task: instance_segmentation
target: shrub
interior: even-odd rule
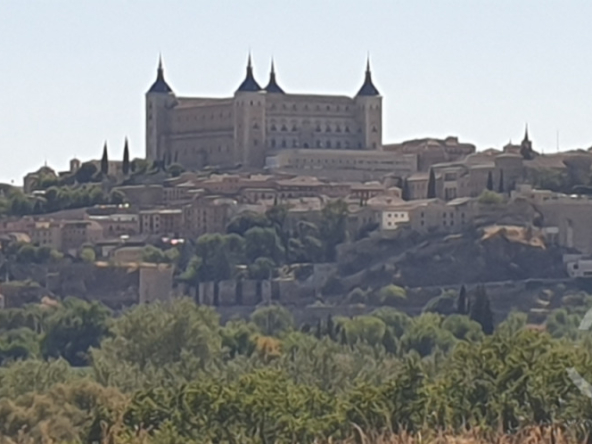
[[[353,304],[363,304],[367,303],[368,296],[368,292],[359,288],[353,288],[355,289],[351,290],[347,296],[347,299],[348,303]]]
[[[484,190],[481,194],[478,199],[478,202],[482,204],[489,205],[499,204],[503,203],[503,197],[499,194],[493,191],[488,190]]]
[[[405,289],[393,284],[391,284],[381,288],[378,293],[378,300],[381,305],[396,306],[407,299],[407,294]]]

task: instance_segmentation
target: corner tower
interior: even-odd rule
[[[266,108],[265,93],[254,78],[251,55],[249,54],[245,78],[236,91],[234,97],[234,131],[235,151],[234,156],[243,166],[257,168],[262,168],[265,163],[266,142],[265,137],[265,124]]]
[[[145,95],[146,115],[146,159],[150,161],[162,160],[166,153],[167,115],[168,110],[176,104],[176,98],[172,89],[165,80],[162,59],[160,57],[155,81]]]
[[[369,57],[368,56],[364,82],[357,94],[355,98],[357,119],[361,129],[361,143],[365,149],[382,150],[382,97],[373,83]]]

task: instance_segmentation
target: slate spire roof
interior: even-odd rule
[[[165,80],[164,76],[164,72],[162,60],[162,57],[159,57],[159,62],[157,72],[157,77],[155,81],[148,91],[148,93],[172,93],[172,90]]]
[[[359,96],[379,96],[380,94],[376,87],[374,85],[372,81],[372,76],[370,66],[370,60],[368,56],[364,83],[361,88],[357,94]]]
[[[274,61],[272,57],[271,63],[271,67],[269,81],[266,87],[265,86],[265,91],[269,93],[279,93],[283,94],[284,92],[282,88],[277,84],[275,72]]]
[[[236,91],[250,92],[254,92],[261,91],[261,88],[254,78],[251,59],[251,54],[249,53],[247,69],[246,70],[246,77]]]

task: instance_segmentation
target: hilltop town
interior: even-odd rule
[[[262,303],[278,301],[306,318],[311,313],[356,313],[374,305],[392,305],[410,312],[421,311],[428,303],[445,305],[446,290],[480,284],[488,286],[495,310],[506,313],[515,307],[529,311],[535,317],[558,300],[541,301],[541,288],[555,288],[560,296],[592,272],[592,232],[588,226],[592,215],[592,152],[585,148],[545,155],[533,145],[526,127],[521,143],[494,148],[478,147],[453,135],[444,139],[424,138],[396,143],[383,142],[382,98],[368,62],[361,86],[352,97],[286,93],[272,61],[268,82],[263,88],[255,79],[250,57],[243,82],[229,98],[182,97],[166,82],[164,66],[160,60],[155,80],[146,93],[146,126],[145,157],[132,159],[127,139],[119,148],[104,146],[92,160],[72,159],[66,172],[45,166],[24,176],[23,187],[0,185],[0,300],[3,307],[17,307],[40,300],[73,296],[100,301],[114,308],[188,295],[229,315],[248,311]]]

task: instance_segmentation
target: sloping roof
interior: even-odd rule
[[[253,74],[252,66],[251,61],[251,57],[249,56],[247,69],[246,70],[246,76],[245,78],[236,91],[247,92],[256,92],[261,91],[262,88],[260,86],[256,81]]]
[[[264,88],[266,92],[271,93],[275,93],[284,94],[284,90],[278,85],[276,80],[275,71],[273,60],[272,61],[269,81],[266,87]]]
[[[379,96],[380,94],[376,87],[374,85],[371,76],[371,74],[368,70],[365,75],[365,79],[363,84],[359,91],[358,90],[357,96]]]
[[[164,70],[162,64],[162,60],[159,60],[159,65],[157,71],[157,78],[148,91],[148,93],[172,93],[173,91],[167,83],[164,78]]]

